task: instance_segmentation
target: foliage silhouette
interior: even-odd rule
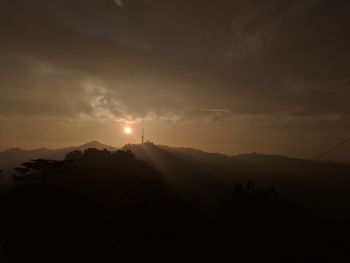
[[[3,215],[0,220],[1,226],[1,241],[10,262],[115,262],[119,260],[125,262],[145,260],[166,261],[199,261],[209,260],[217,262],[256,260],[263,254],[265,259],[287,262],[323,259],[334,255],[334,247],[323,240],[334,240],[333,236],[321,231],[300,206],[282,199],[274,188],[263,189],[258,188],[252,183],[245,184],[237,183],[232,186],[229,198],[215,204],[202,200],[185,200],[165,177],[147,163],[138,159],[129,151],[119,151],[111,152],[104,150],[88,149],[84,152],[74,151],[66,155],[65,160],[57,161],[39,159],[24,163],[15,173],[17,186],[0,199],[0,205]],[[315,253],[321,249],[322,253]]]

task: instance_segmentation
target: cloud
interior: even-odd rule
[[[229,39],[229,45],[227,49],[224,53],[225,57],[232,60],[243,58],[261,49],[268,43],[265,42],[273,41],[274,34],[276,29],[287,23],[294,18],[299,16],[314,6],[320,3],[320,0],[309,0],[303,1],[297,0],[279,1],[273,0],[268,2],[244,1],[237,1],[237,6],[240,11],[232,18],[231,27],[231,33]]]
[[[114,1],[116,4],[117,5],[120,7],[121,7],[125,6],[123,4],[123,0],[114,0]]]
[[[241,129],[258,137],[263,130],[283,130],[285,126],[292,130],[343,129],[349,125],[350,109],[347,104],[350,99],[348,70],[350,38],[348,33],[349,15],[349,3],[311,0],[265,1],[242,0],[202,1],[200,6],[195,0],[163,1],[141,1],[137,0],[119,1],[106,0],[48,1],[39,0],[31,1],[18,0],[0,2],[1,31],[0,40],[0,119],[27,119],[29,124],[33,118],[52,119],[69,123],[73,128],[82,123],[94,123],[93,127],[110,123],[133,123],[150,122],[164,126],[221,127],[228,130]]]

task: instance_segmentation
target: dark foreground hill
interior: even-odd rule
[[[349,234],[348,224],[340,224],[318,221],[297,203],[280,197],[279,193],[272,188],[259,188],[252,183],[244,184],[237,182],[228,186],[227,196],[214,204],[209,201],[213,197],[209,192],[207,198],[184,198],[176,183],[146,162],[139,160],[129,151],[114,151],[90,149],[84,152],[76,151],[69,153],[63,161],[57,161],[40,159],[25,163],[17,169],[14,188],[1,195],[0,202],[1,213],[0,226],[1,257],[10,262],[138,262],[142,261],[161,262],[253,262],[265,260],[269,262],[337,262],[346,259]],[[181,173],[182,158],[159,147],[147,145],[163,155],[162,161],[169,161]],[[190,171],[194,173],[191,177],[191,184],[201,184],[201,177],[196,178],[197,162],[187,167],[186,176],[190,176]]]
[[[177,186],[180,191],[186,195],[199,196],[203,195],[213,200],[213,197],[224,198],[228,192],[228,188],[237,181],[244,182],[253,182],[260,187],[267,187],[274,186],[287,198],[300,201],[315,211],[322,213],[326,216],[331,211],[330,217],[341,220],[348,216],[348,209],[350,205],[350,165],[328,162],[312,162],[308,160],[298,159],[275,155],[249,154],[243,154],[235,156],[230,156],[214,153],[208,153],[197,150],[185,148],[173,148],[149,143],[141,145],[126,145],[123,149],[132,151],[137,157],[153,165],[173,184]]]
[[[172,184],[183,197],[207,199],[212,201],[227,197],[230,187],[237,182],[242,182],[246,183],[252,181],[260,187],[269,187],[274,186],[284,197],[299,201],[326,216],[331,209],[330,217],[341,220],[345,217],[350,206],[350,191],[348,191],[350,183],[350,165],[328,162],[318,162],[275,155],[251,154],[244,154],[233,156],[228,156],[223,154],[209,153],[194,149],[170,147],[148,143],[141,145],[126,145],[122,149],[132,151],[138,159],[144,160],[154,167],[165,177],[169,184]],[[13,149],[6,152],[0,153],[0,169],[6,171],[8,167],[13,168],[30,159],[45,159],[62,160],[67,153],[76,150],[85,150],[89,148],[106,149],[112,149],[112,147],[98,142],[91,142],[81,146],[55,150],[42,149],[31,151],[26,151]],[[0,180],[1,185],[5,180]]]
[[[106,262],[127,257],[127,253],[120,247],[129,248],[146,240],[150,242],[170,236],[181,230],[176,228],[176,220],[183,221],[192,219],[183,218],[182,211],[187,209],[177,198],[176,193],[169,187],[164,179],[153,167],[142,161],[137,160],[131,152],[117,151],[112,153],[105,150],[88,149],[83,153],[79,151],[72,152],[62,161],[56,161],[40,159],[26,163],[18,169],[15,178],[16,184],[13,189],[3,194],[0,200],[0,208],[2,212],[1,225],[1,242],[9,262]]]

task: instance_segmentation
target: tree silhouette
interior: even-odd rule
[[[16,173],[13,177],[14,180],[19,182],[20,181],[30,182],[37,181],[41,181],[45,186],[48,182],[49,178],[55,175],[55,171],[56,171],[65,164],[69,160],[61,161],[52,160],[36,159],[38,160],[33,160],[22,164],[22,167],[15,168]]]
[[[82,151],[77,150],[73,151],[67,154],[65,158],[66,160],[70,160],[74,161],[79,160],[83,158],[83,153],[81,152]]]
[[[247,259],[260,260],[262,254],[268,259],[284,262],[288,261],[291,253],[301,256],[308,255],[320,250],[318,239],[321,232],[300,211],[299,207],[283,199],[274,188],[261,188],[251,183],[237,183],[232,186],[229,197],[219,202],[208,195],[207,199],[194,201],[185,199],[177,193],[175,188],[154,168],[146,162],[138,160],[132,152],[89,149],[83,152],[75,151],[67,154],[64,160],[58,161],[38,159],[27,162],[17,169],[14,179],[19,183],[0,200],[2,239],[5,247],[9,248],[9,262],[97,262],[140,261],[145,259],[157,259],[153,261],[169,261],[182,262],[184,257],[203,261],[224,262],[235,260],[239,262]]]

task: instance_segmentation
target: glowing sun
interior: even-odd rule
[[[130,127],[125,127],[124,129],[124,133],[128,135],[132,133],[132,128]]]

